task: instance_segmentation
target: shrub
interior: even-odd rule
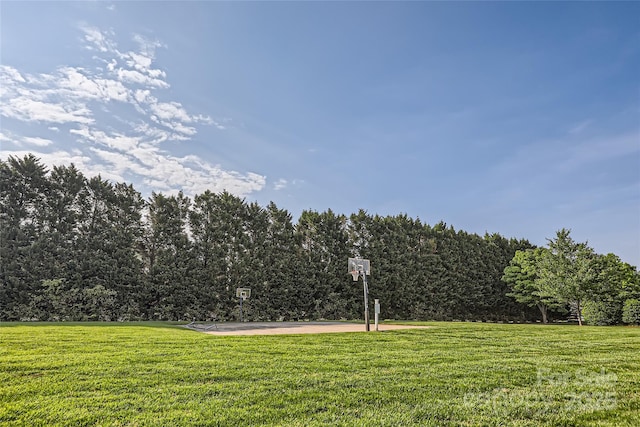
[[[588,301],[584,304],[583,311],[583,317],[586,323],[592,325],[597,325],[601,326],[614,325],[620,323],[621,319],[621,308],[618,303],[614,302],[594,301]]]
[[[625,301],[623,308],[622,321],[627,324],[640,325],[640,300],[634,299],[630,299]]]

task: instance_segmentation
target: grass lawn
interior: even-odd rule
[[[362,333],[230,337],[212,336],[166,324],[34,324],[0,323],[0,425],[20,426],[85,425],[123,426],[244,425],[471,426],[640,426],[640,328],[485,324],[479,323],[430,323],[432,329]]]

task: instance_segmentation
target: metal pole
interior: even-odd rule
[[[378,326],[379,322],[379,314],[380,310],[379,299],[375,299],[374,302],[374,311],[375,331],[378,332],[379,330]]]
[[[242,324],[243,320],[243,309],[242,307],[243,303],[243,299],[244,298],[240,297],[240,321]]]
[[[367,283],[366,272],[362,271],[363,280],[364,296],[364,314],[366,330],[368,333],[370,330],[369,317],[368,296],[368,288]]]

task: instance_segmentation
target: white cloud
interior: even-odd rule
[[[142,122],[134,126],[134,129],[137,133],[145,135],[145,140],[152,144],[158,144],[166,141],[172,138],[171,132],[152,126],[146,122]]]
[[[1,131],[0,132],[0,141],[8,142],[12,142],[14,140],[8,136]]]
[[[88,124],[93,122],[92,114],[90,110],[83,105],[74,106],[74,105],[58,103],[49,103],[31,99],[27,97],[23,96],[11,99],[0,106],[0,114],[10,118],[26,121],[40,121],[52,123],[83,123]]]
[[[191,114],[180,101],[162,99],[158,92],[169,87],[165,70],[154,68],[155,50],[164,45],[135,34],[134,41],[140,46],[138,51],[120,52],[113,38],[114,34],[82,23],[81,28],[85,47],[94,52],[97,66],[86,68],[63,66],[50,73],[26,74],[10,66],[0,66],[0,115],[37,126],[40,121],[49,124],[42,127],[43,135],[26,137],[5,132],[0,135],[0,140],[19,144],[29,144],[37,150],[30,151],[48,165],[66,165],[73,163],[88,177],[100,174],[103,178],[120,181],[141,179],[148,189],[172,193],[181,190],[188,194],[201,193],[208,189],[217,192],[224,190],[243,196],[264,188],[266,179],[263,175],[224,170],[220,165],[213,165],[195,156],[177,157],[166,151],[169,143],[193,139],[198,134],[198,125],[211,125],[223,130],[231,119],[215,120],[205,114]],[[54,140],[66,143],[75,143],[74,148],[56,150]],[[22,156],[28,153],[21,151],[0,151],[2,158],[12,155]],[[55,138],[45,138],[47,132],[56,133]]]
[[[85,46],[88,50],[97,50],[101,52],[107,52],[111,51],[115,49],[115,44],[109,39],[110,38],[97,28],[89,26],[85,24],[81,24],[80,28],[84,33],[84,40],[90,44]]]
[[[120,151],[127,151],[136,148],[140,142],[140,138],[117,133],[110,135],[100,130],[90,129],[87,127],[82,127],[79,129],[71,129],[70,133],[78,135],[89,141]]]
[[[285,179],[281,179],[283,178],[279,179],[274,183],[274,187],[273,187],[275,191],[281,190],[287,187],[288,181]]]
[[[168,124],[164,124],[168,127],[174,131],[179,133],[180,134],[190,136],[195,135],[197,132],[195,128],[193,127],[186,126],[181,123],[177,122],[171,122]],[[167,122],[163,122],[163,124],[165,123]]]
[[[166,48],[166,45],[157,40],[151,40],[139,34],[135,34],[133,37],[133,40],[138,43],[142,54],[151,58],[155,58],[155,50],[158,48]]]
[[[109,167],[105,169],[120,177],[117,181],[125,181],[125,172],[130,171],[137,174],[144,173],[145,169],[140,167],[134,162],[132,162],[130,156],[122,153],[92,147],[90,150],[98,156],[102,160],[107,162]]]
[[[150,107],[151,111],[161,120],[180,120],[186,122],[192,122],[193,120],[184,109],[180,103],[174,102],[170,102],[168,103],[159,103],[151,104]]]
[[[154,99],[154,98],[150,96],[150,91],[148,90],[136,90],[134,95],[135,99],[137,102],[142,103],[148,102],[152,99]]]
[[[126,102],[130,98],[131,90],[127,88],[120,82],[115,80],[99,78],[92,78],[88,77],[81,72],[84,70],[68,67],[60,69],[61,77],[57,85],[59,89],[66,89],[69,96],[84,99],[92,99],[101,100],[105,102],[114,101]]]
[[[0,99],[8,99],[11,97],[16,95],[16,87],[26,82],[25,78],[21,74],[18,70],[12,67],[4,65],[0,65]]]
[[[0,65],[0,83],[5,84],[9,82],[17,81],[15,82],[25,83],[26,81],[19,71],[12,67],[4,65]]]
[[[135,53],[136,52],[130,52],[121,55],[122,59],[125,59],[127,66],[136,70],[153,78],[166,78],[166,74],[163,70],[151,68],[154,57],[153,55],[149,56]]]
[[[203,120],[205,123],[212,124],[218,129],[221,130],[225,130],[227,129],[227,125],[223,123],[227,123],[231,121],[230,119],[223,119],[223,121],[216,121],[208,117],[200,119]]]
[[[119,80],[123,82],[147,86],[152,86],[160,88],[168,88],[169,84],[162,80],[144,74],[136,70],[130,70],[119,68],[115,72]]]
[[[53,141],[48,139],[37,137],[23,137],[22,140],[28,144],[37,146],[41,147],[48,146],[53,144]]]
[[[135,53],[136,52],[132,52],[128,53],[130,59],[126,64],[130,66],[139,70],[148,70],[152,63],[152,59],[151,57]],[[160,75],[166,75],[161,71],[159,69]]]

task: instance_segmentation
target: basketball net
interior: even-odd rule
[[[359,271],[358,270],[354,270],[350,273],[353,277],[353,281],[358,281],[359,273]]]

